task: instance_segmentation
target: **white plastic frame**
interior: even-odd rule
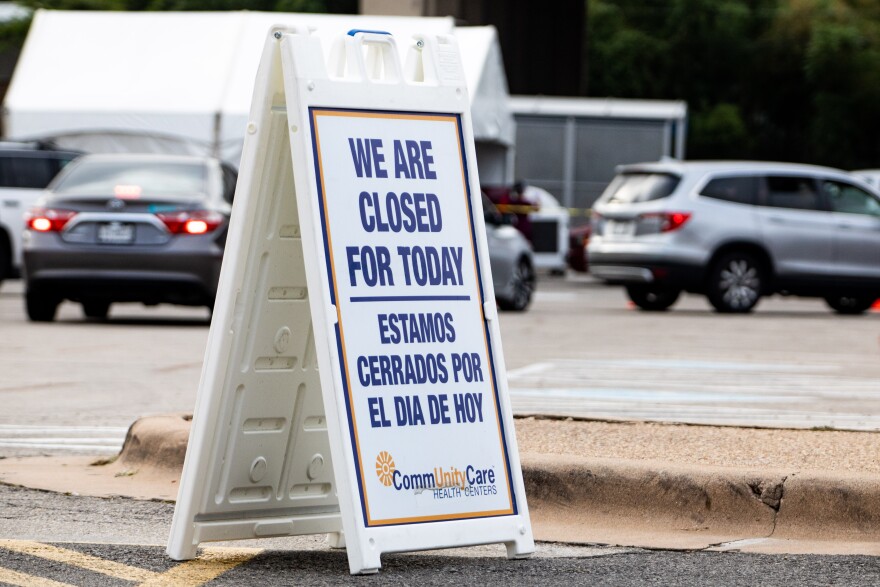
[[[415,37],[402,68],[394,38],[377,32],[355,33],[337,41],[327,62],[319,39],[304,30],[277,28],[269,34],[258,75],[227,246],[186,461],[167,553],[174,559],[194,558],[199,542],[267,536],[328,533],[334,546],[346,545],[351,573],[376,572],[383,553],[494,543],[506,543],[509,558],[528,557],[534,549],[509,400],[491,278],[467,94],[457,45],[453,37]],[[324,260],[321,213],[316,204],[317,180],[309,130],[309,107],[429,112],[460,115],[477,245],[476,254],[482,270],[483,312],[492,345],[500,420],[503,425],[515,513],[502,516],[368,528],[363,522],[335,336],[337,313],[329,298],[330,284]]]

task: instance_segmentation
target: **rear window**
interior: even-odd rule
[[[732,177],[719,177],[709,181],[705,187],[701,190],[700,195],[706,197],[734,203],[749,204],[754,204],[756,200],[756,196],[758,189],[758,177],[734,176]]]
[[[626,173],[616,176],[606,190],[604,198],[607,203],[636,203],[662,199],[671,195],[681,180],[678,176],[665,173]]]
[[[206,195],[207,191],[207,169],[204,164],[196,163],[143,162],[133,161],[83,161],[78,165],[70,169],[53,188],[58,193],[69,195],[102,196],[112,196],[133,198],[142,197],[185,197]]]

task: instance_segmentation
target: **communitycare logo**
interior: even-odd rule
[[[424,491],[433,491],[434,499],[443,499],[451,497],[472,497],[484,495],[493,495],[497,493],[495,472],[493,468],[480,469],[468,464],[463,470],[453,466],[437,466],[428,472],[405,473],[398,469],[392,456],[386,451],[381,451],[376,458],[376,474],[383,486],[399,491],[413,490],[417,493]]]
[[[392,485],[393,478],[395,471],[395,464],[391,455],[386,451],[381,451],[377,457],[376,462],[376,472],[379,479],[382,484],[387,487]]]

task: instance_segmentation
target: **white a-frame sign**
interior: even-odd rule
[[[508,396],[485,234],[466,86],[455,38],[440,36],[414,38],[403,64],[391,35],[355,30],[337,41],[326,59],[319,38],[303,29],[276,29],[268,37],[257,80],[222,273],[168,551],[175,560],[193,558],[200,542],[327,532],[336,545],[346,545],[351,573],[377,572],[381,553],[505,542],[509,558],[528,556],[534,548]]]

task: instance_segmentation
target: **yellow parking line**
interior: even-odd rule
[[[140,584],[139,587],[197,587],[212,580],[235,567],[247,562],[263,551],[259,549],[203,548],[199,558],[184,562],[177,566]]]
[[[0,567],[0,582],[18,587],[75,587],[68,584],[55,581],[14,571]]]
[[[30,541],[0,540],[0,548],[65,564],[110,576],[115,578],[134,582],[137,581],[141,582],[149,580],[159,575],[155,572],[114,562],[75,551]]]
[[[6,540],[0,539],[0,548],[72,566],[123,580],[140,583],[140,587],[197,587],[250,560],[263,550],[256,549],[204,548],[198,558],[184,562],[162,573],[130,566],[71,550],[31,541]],[[18,586],[51,587],[63,586],[68,584],[61,583],[0,568],[0,582]]]

